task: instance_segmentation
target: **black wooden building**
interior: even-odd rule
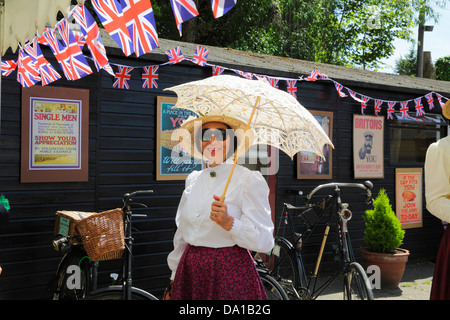
[[[56,210],[100,211],[120,207],[122,193],[142,189],[154,189],[154,195],[144,201],[150,207],[148,218],[139,218],[134,225],[138,230],[134,252],[134,285],[159,295],[168,283],[169,270],[165,259],[171,250],[176,208],[185,183],[181,180],[161,181],[156,180],[156,102],[158,96],[174,96],[172,92],[162,90],[171,86],[211,76],[211,67],[202,67],[185,60],[179,64],[159,66],[158,89],[142,89],[140,76],[132,75],[129,90],[112,88],[113,77],[102,70],[76,81],[59,80],[50,85],[56,88],[65,87],[87,89],[89,93],[89,166],[87,182],[20,183],[21,141],[21,109],[22,88],[15,78],[16,72],[1,80],[0,190],[8,198],[11,206],[9,222],[0,226],[0,264],[3,270],[0,280],[0,299],[49,299],[48,284],[61,256],[53,250],[52,244]],[[312,70],[317,69],[345,86],[363,94],[385,100],[407,100],[434,91],[446,96],[450,95],[449,82],[412,78],[243,52],[219,48],[209,48],[208,63],[234,69],[277,77],[296,78],[308,75]],[[349,97],[340,98],[332,81],[325,80],[298,82],[298,99],[308,110],[333,111],[333,139],[332,178],[327,180],[297,179],[296,161],[280,152],[277,174],[269,178],[274,218],[279,216],[283,202],[298,203],[302,201],[290,191],[295,190],[311,191],[318,183],[334,181],[347,182],[356,181],[353,176],[352,139],[352,114],[360,114],[362,105]],[[434,259],[442,233],[441,222],[424,209],[422,228],[407,229],[403,247],[411,251],[411,258]],[[165,50],[179,46],[186,57],[192,57],[197,45],[162,40],[158,49],[139,58],[125,56],[108,38],[108,34],[102,34],[111,63],[133,66],[157,65],[168,61]],[[384,178],[373,180],[375,192],[381,187],[386,188],[394,207],[394,174],[397,167],[423,167],[423,162],[393,162],[390,157],[390,129],[397,124],[392,119],[385,123],[384,160]],[[364,224],[361,215],[367,208],[363,195],[354,192],[347,195],[354,214],[350,226],[354,248],[360,259],[359,248],[363,243]],[[101,262],[102,276],[106,279],[110,271],[118,269],[120,260]],[[324,258],[325,268],[333,265],[333,255],[329,249]],[[47,58],[59,71],[57,62],[49,51],[44,51]],[[313,261],[315,248],[305,248],[308,261]],[[3,59],[15,59],[17,55],[10,52]],[[447,128],[441,127],[441,135],[447,134]],[[431,112],[440,113],[440,108],[436,107]]]

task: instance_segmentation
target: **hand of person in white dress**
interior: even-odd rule
[[[210,216],[211,220],[215,222],[226,230],[228,231],[232,228],[234,220],[234,218],[228,214],[227,207],[225,203],[220,201],[220,197],[213,195],[215,201],[214,201],[211,206],[211,212]]]

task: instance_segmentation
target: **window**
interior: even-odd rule
[[[394,114],[394,120],[390,127],[390,161],[394,163],[419,163],[424,162],[427,149],[430,144],[438,140],[445,135],[447,124],[443,117],[440,115],[429,115],[418,118],[409,116],[406,118],[402,118],[401,114]]]

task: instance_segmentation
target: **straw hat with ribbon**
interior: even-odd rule
[[[448,100],[445,104],[442,111],[444,117],[450,120],[450,100]]]
[[[240,150],[236,150],[237,156],[239,157],[247,152],[252,144],[254,139],[254,133],[252,129],[246,130],[248,124],[231,114],[219,113],[207,113],[199,117],[194,117],[192,116],[188,117],[178,129],[178,134],[184,149],[186,152],[195,157],[201,158],[201,145],[196,145],[196,141],[201,141],[201,131],[202,125],[211,122],[218,122],[226,124],[233,132],[237,139],[237,146],[239,146],[245,133],[245,143]]]

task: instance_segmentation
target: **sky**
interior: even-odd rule
[[[424,32],[424,51],[431,51],[431,57],[434,63],[439,57],[450,56],[450,3],[444,8],[436,8],[435,10],[441,14],[438,22],[428,21],[424,24],[434,26],[433,32]],[[393,73],[393,69],[395,66],[395,61],[401,57],[406,55],[411,47],[411,43],[407,41],[398,39],[394,42],[395,50],[394,54],[389,58],[382,61],[390,65],[390,67],[382,68],[379,69],[380,72]],[[417,42],[417,31],[418,27],[415,27],[413,37]],[[417,50],[417,45],[414,45],[414,49]]]

